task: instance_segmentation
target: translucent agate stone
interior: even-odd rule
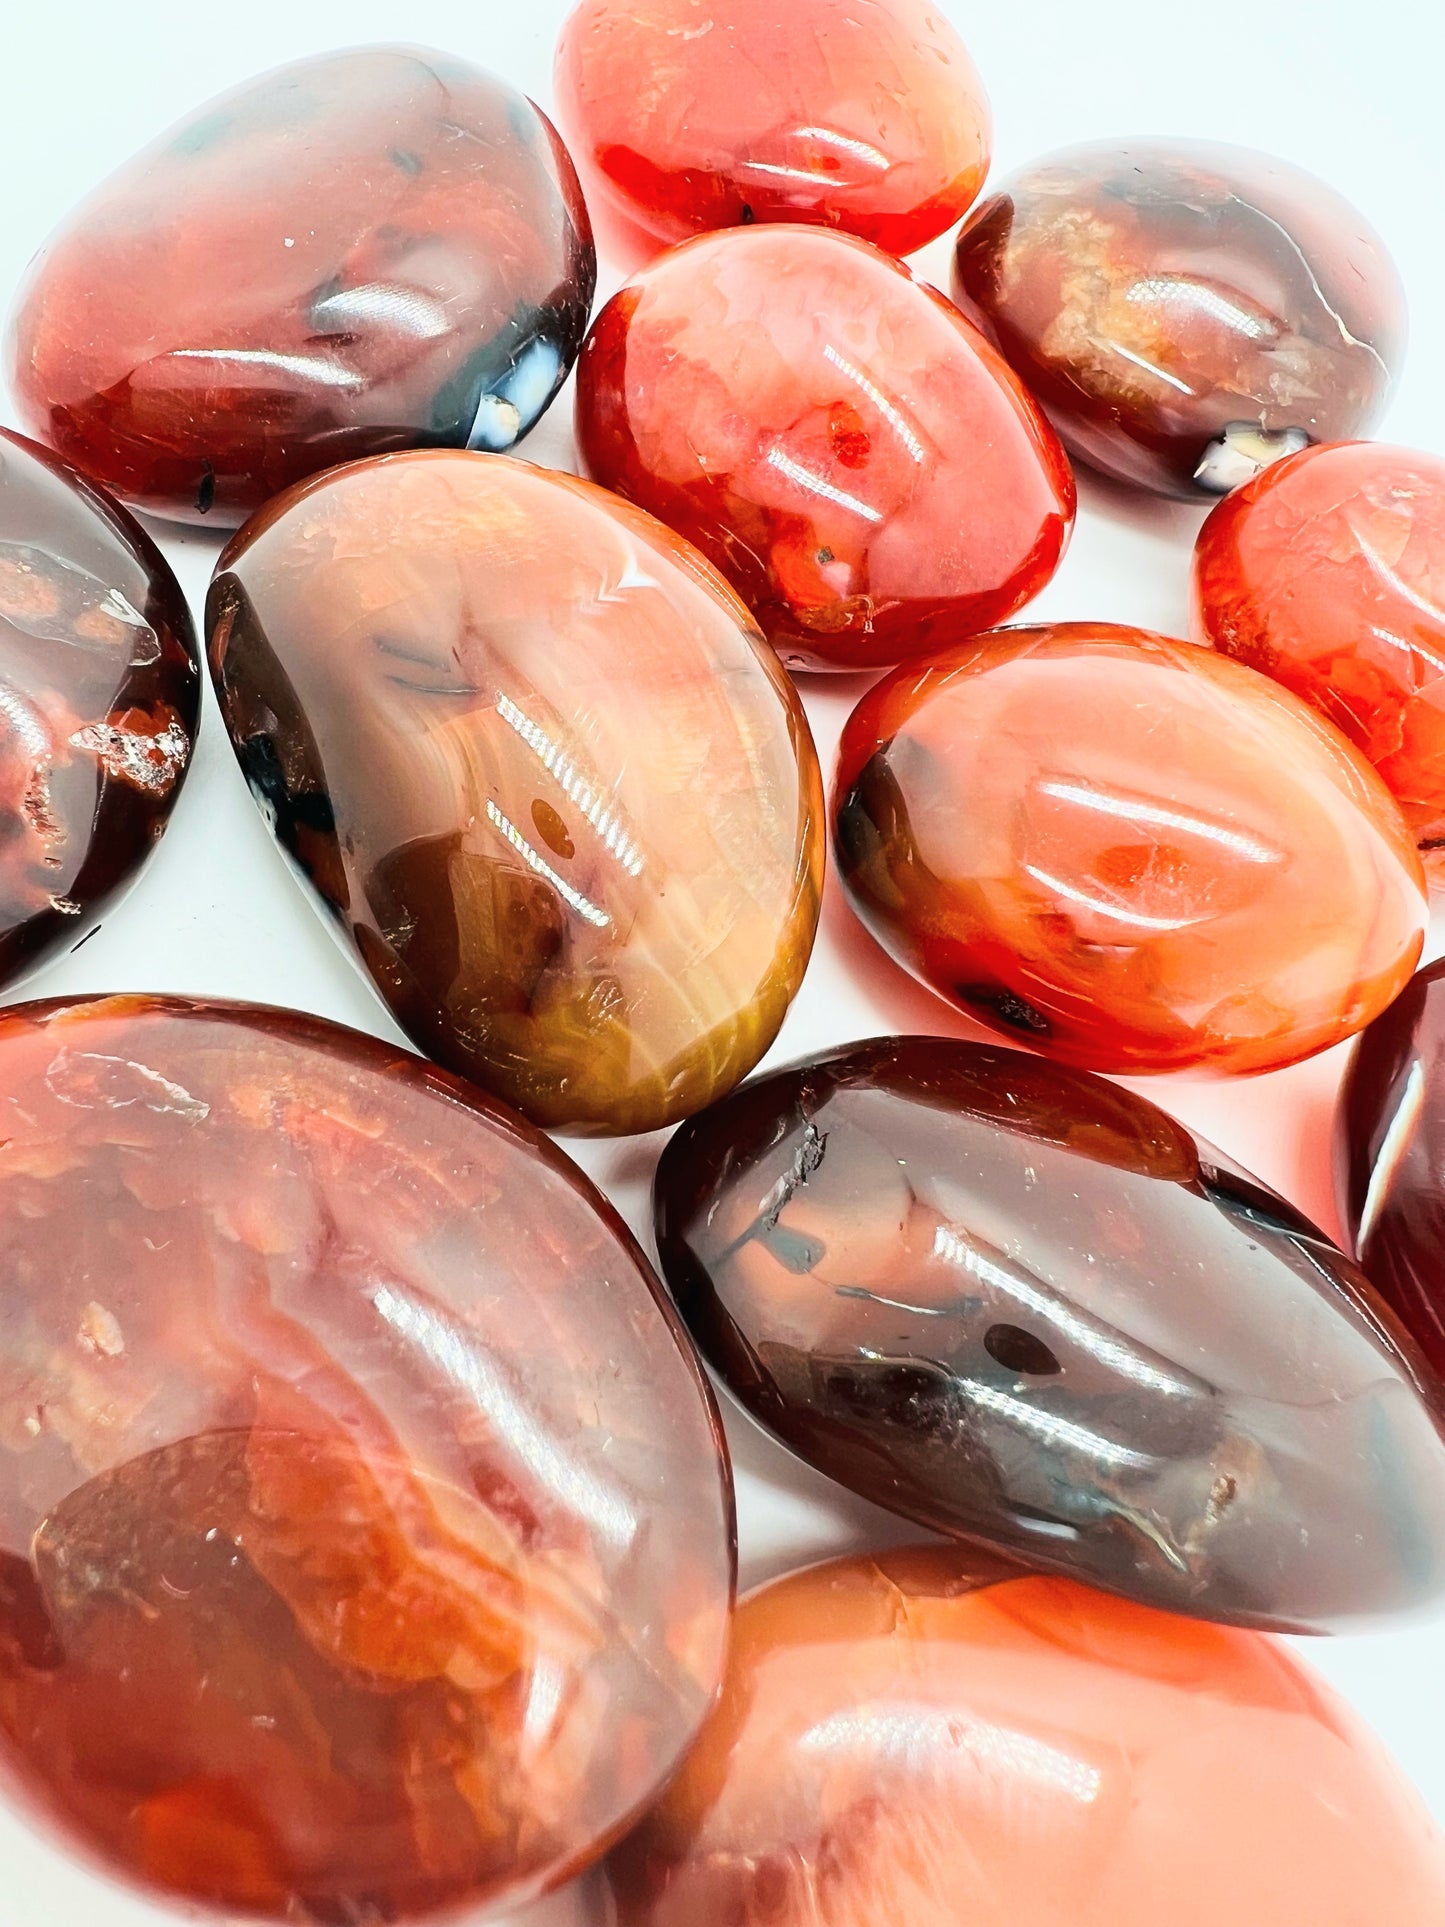
[[[988,170],[991,126],[983,85],[956,30],[928,0],[788,0],[582,0],[563,26],[554,73],[560,116],[586,178],[589,194],[658,241],[673,242],[700,230],[752,223],[809,222],[849,230],[896,254],[908,253],[948,230],[972,203]]]
[[[1438,1376],[1445,1376],[1445,1132],[1445,962],[1418,972],[1397,1000],[1363,1033],[1342,1085],[1336,1142],[1342,1211],[1361,1264],[1376,1288],[1418,1343]]]
[[[590,1133],[640,1132],[674,1121],[732,1087],[768,1049],[802,977],[816,929],[823,865],[821,786],[814,749],[797,695],[742,605],[695,551],[653,519],[586,482],[494,456],[441,451],[380,458],[314,480],[268,505],[221,556],[208,610],[212,670],[237,758],[276,834],[408,1033],[431,1055],[551,1127]]]
[[[1278,680],[1329,718],[1375,766],[1401,806],[1431,869],[1445,845],[1445,460],[1427,453],[1371,442],[1322,445],[1278,461],[1225,497],[1209,515],[1197,539],[1193,570],[1194,630],[1199,639]]]
[[[1054,1578],[1014,1578],[963,1550],[924,1549],[836,1561],[762,1587],[738,1609],[723,1699],[668,1793],[611,1862],[620,1927],[1135,1927],[1263,1927],[1417,1927],[1445,1911],[1445,1848],[1421,1804],[1376,1740],[1322,1682],[1270,1638],[1157,1613]]]
[[[8,1786],[91,1860],[162,1898],[241,1918],[332,1927],[478,1914],[537,1892],[593,1858],[664,1782],[711,1702],[720,1672],[732,1575],[730,1491],[710,1397],[635,1243],[578,1169],[513,1114],[411,1055],[312,1018],[242,1006],[115,998],[21,1007],[0,1018],[0,1769]]]
[[[1074,478],[1056,436],[1006,364],[950,304],[897,263],[850,237],[772,226],[707,235],[665,254],[626,285],[600,313],[578,366],[578,442],[592,477],[642,505],[698,545],[739,591],[786,662],[798,668],[855,669],[918,656],[1009,617],[1052,578],[1070,538],[1075,504]]]
[[[1330,1630],[1425,1606],[1445,1595],[1445,1397],[1352,1262],[1283,1201],[1149,1102],[1095,1076],[1001,1048],[917,1037],[858,1044],[755,1081],[683,1127],[664,1151],[656,1182],[657,1239],[670,1289],[705,1356],[751,1414],[808,1462],[876,1502],[921,1523],[1162,1608],[1285,1632]]]
[[[10,983],[51,954],[82,939],[134,878],[165,829],[188,771],[200,713],[200,672],[193,623],[174,574],[154,544],[127,512],[46,451],[4,429],[0,432],[0,983]]]
[[[1405,303],[1399,277],[1379,237],[1360,213],[1325,183],[1282,160],[1241,148],[1196,141],[1140,140],[1070,148],[1022,168],[972,214],[956,242],[955,297],[982,322],[1046,409],[1070,451],[1114,478],[1172,496],[1220,495],[1272,459],[1309,444],[1367,433],[1382,411],[1405,347]]]
[[[1427,908],[1414,838],[1379,776],[1340,733],[1278,684],[1212,651],[1121,625],[1068,623],[997,631],[890,674],[861,700],[843,731],[834,806],[835,843],[843,881],[862,919],[899,962],[970,1015],[1057,1058],[1095,1070],[1252,1072],[1296,1062],[1357,1032],[1399,993],[1420,953]]]
[[[572,163],[545,115],[506,83],[455,57],[408,46],[374,46],[318,56],[262,75],[207,103],[119,169],[71,214],[32,265],[10,319],[9,383],[25,427],[124,498],[163,516],[233,526],[278,490],[330,464],[421,444],[507,449],[536,421],[564,381],[585,331],[597,271],[590,227]]]

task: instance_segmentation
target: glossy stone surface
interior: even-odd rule
[[[1420,953],[1426,910],[1420,861],[1398,808],[1373,770],[1331,725],[1277,684],[1209,650],[1110,624],[1073,623],[999,631],[884,679],[857,706],[843,732],[835,804],[835,841],[842,878],[863,921],[900,963],[975,1018],[1050,1055],[1094,1070],[1251,1072],[1310,1056],[1359,1030],[1398,994]]]
[[[1445,962],[1419,972],[1392,1006],[1365,1030],[1343,1082],[1336,1140],[1342,1214],[1362,1264],[1371,1281],[1426,1354],[1435,1371],[1445,1377]]]
[[[9,984],[46,956],[81,939],[132,880],[166,827],[189,766],[201,706],[198,652],[191,617],[170,566],[134,519],[47,452],[0,429],[0,903],[0,984]]]
[[[290,1924],[388,1923],[522,1898],[595,1855],[665,1779],[710,1704],[721,1669],[732,1574],[730,1493],[711,1400],[634,1242],[580,1171],[512,1114],[406,1053],[308,1017],[241,1006],[117,998],[21,1007],[0,1018],[0,1224],[6,1284],[0,1339],[0,1765],[7,1781],[92,1859],[173,1901]]]
[[[668,1285],[704,1355],[749,1412],[805,1460],[872,1500],[924,1524],[1156,1606],[1284,1632],[1333,1630],[1445,1598],[1445,1394],[1420,1393],[1426,1367],[1386,1319],[1358,1269],[1286,1203],[1152,1104],[1093,1075],[992,1046],[909,1037],[856,1045],[757,1080],[681,1128],[664,1151],[655,1187],[658,1241]]]
[[[1057,438],[1003,361],[953,307],[897,263],[850,237],[771,226],[702,237],[666,254],[627,285],[599,315],[578,368],[578,442],[592,477],[648,509],[692,541],[731,579],[786,662],[804,668],[866,668],[920,655],[1010,616],[1050,580],[1067,543],[1076,502],[1072,474]]]
[[[1275,678],[1327,716],[1372,762],[1397,798],[1427,858],[1445,847],[1445,459],[1419,451],[1362,442],[1317,446],[1274,464],[1216,505],[1199,533],[1193,567],[1194,625],[1198,638]]]
[[[1116,479],[1174,496],[1223,493],[1270,458],[1306,444],[1366,433],[1378,418],[1405,347],[1405,307],[1400,280],[1378,236],[1358,211],[1324,183],[1278,158],[1213,143],[1148,140],[1083,146],[1061,152],[1023,168],[975,211],[957,240],[954,274],[955,297],[980,318],[1049,413],[1070,451]]]
[[[908,253],[947,231],[973,202],[987,172],[991,129],[987,100],[976,70],[954,28],[928,0],[789,0],[582,0],[563,27],[554,75],[559,115],[593,196],[662,242],[678,241],[697,231],[758,222],[809,222],[851,231],[896,254]]]
[[[447,54],[385,45],[326,55],[267,73],[204,105],[116,173],[75,210],[32,265],[12,317],[8,354],[11,390],[26,427],[124,498],[164,516],[233,526],[279,489],[334,463],[419,444],[507,448],[531,427],[563,382],[585,332],[596,273],[590,228],[572,164],[544,114],[506,83]]]
[[[1004,1579],[969,1552],[919,1549],[837,1561],[763,1587],[740,1606],[723,1699],[670,1791],[612,1863],[621,1927],[1160,1927],[1416,1927],[1445,1913],[1445,1847],[1419,1800],[1375,1739],[1319,1679],[1274,1640],[1155,1613],[1055,1579]]]
[[[731,1088],[769,1047],[802,976],[816,928],[823,864],[821,785],[811,738],[796,693],[739,602],[696,553],[656,522],[586,482],[495,456],[437,452],[382,458],[303,485],[256,516],[221,558],[208,609],[211,661],[225,721],[252,793],[397,1017],[424,1050],[551,1127],[602,1134],[642,1131],[674,1121]]]

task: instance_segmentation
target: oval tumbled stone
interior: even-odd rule
[[[822,876],[821,789],[815,753],[798,697],[741,604],[696,552],[650,517],[583,481],[498,457],[438,451],[359,463],[279,498],[251,522],[221,558],[208,612],[211,659],[225,721],[253,792],[323,902],[333,910],[398,1020],[427,1052],[550,1127],[597,1133],[644,1131],[677,1120],[731,1088],[767,1050],[801,978],[815,933]]]
[[[896,261],[850,237],[774,224],[707,235],[660,256],[604,307],[578,361],[577,443],[592,478],[647,509],[696,544],[738,590],[785,662],[793,668],[851,670],[918,658],[1009,617],[1046,585],[1061,562],[1075,517],[1075,481],[1059,442],[1011,370],[955,308]]]
[[[863,697],[842,731],[835,796],[835,844],[841,878],[858,915],[898,962],[983,1024],[1094,1072],[1160,1072],[1198,1068],[1231,1075],[1284,1067],[1356,1034],[1401,991],[1419,957],[1429,912],[1415,840],[1379,775],[1339,731],[1278,683],[1211,650],[1120,624],[1073,622],[994,630],[887,676]]]
[[[23,424],[123,497],[161,515],[233,526],[280,488],[337,462],[421,444],[507,449],[534,423],[564,382],[586,328],[597,268],[589,221],[569,155],[545,116],[512,86],[457,58],[418,47],[374,46],[327,54],[266,73],[205,104],[116,172],[73,212],[34,262],[13,311],[7,360]]]
[[[914,1037],[862,1044],[756,1081],[676,1133],[663,1155],[655,1190],[659,1247],[671,1290],[702,1350],[750,1412],[802,1457],[869,1498],[923,1523],[1151,1604],[1241,1625],[1319,1631],[1423,1606],[1445,1594],[1445,1441],[1415,1353],[1354,1265],[1286,1204],[1154,1106],[1098,1077],[1001,1048]]]
[[[75,944],[133,880],[169,821],[190,763],[200,712],[200,665],[191,614],[169,565],[133,517],[51,454],[14,434],[0,429],[0,984],[8,984],[57,949]]]
[[[288,1924],[389,1923],[520,1899],[588,1861],[663,1784],[710,1704],[720,1673],[732,1585],[731,1502],[714,1409],[652,1274],[615,1214],[562,1153],[499,1105],[405,1052],[309,1017],[236,1005],[119,998],[20,1007],[0,1019],[0,1773],[99,1863],[170,1900]]]
[[[1415,1791],[1348,1707],[1290,1652],[1268,1637],[1152,1612],[1053,1577],[1008,1577],[970,1549],[931,1546],[853,1556],[774,1580],[740,1603],[722,1698],[676,1780],[609,1863],[618,1927],[1160,1927],[1422,1927],[1445,1916],[1445,1840]]]

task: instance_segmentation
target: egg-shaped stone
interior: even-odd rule
[[[842,877],[860,917],[898,961],[969,1015],[1052,1056],[1096,1070],[1253,1072],[1293,1063],[1356,1033],[1402,989],[1420,953],[1426,917],[1423,871],[1408,827],[1378,775],[1338,731],[1278,684],[1208,649],[1119,625],[1069,623],[998,631],[887,677],[861,700],[843,731],[835,803],[835,840]]]
[[[559,115],[586,177],[589,194],[657,240],[671,243],[697,231],[753,223],[808,222],[849,230],[901,255],[945,233],[974,201],[988,169],[991,129],[987,97],[965,46],[942,11],[926,0],[788,0],[582,0],[563,26],[554,73]]]
[[[1378,769],[1415,833],[1428,868],[1439,865],[1445,846],[1445,612],[1437,585],[1445,585],[1445,459],[1430,453],[1368,442],[1325,444],[1275,462],[1220,501],[1199,531],[1193,563],[1193,618],[1196,637],[1279,681],[1331,719]]]
[[[79,942],[132,881],[168,824],[190,763],[200,712],[200,661],[190,612],[169,565],[132,516],[53,455],[9,431],[0,430],[0,984],[8,984],[51,954]]]
[[[970,1552],[930,1548],[837,1560],[761,1587],[738,1610],[723,1698],[670,1790],[609,1864],[621,1927],[1159,1927],[1419,1927],[1445,1915],[1445,1844],[1420,1799],[1355,1715],[1289,1651],[1260,1634],[1210,1627],[1124,1603],[1058,1579],[1007,1578]]]
[[[570,1161],[511,1112],[406,1052],[309,1017],[239,1005],[112,998],[22,1006],[0,1020],[0,1764],[7,1787],[91,1860],[172,1904],[294,1926],[467,1917],[538,1891],[594,1857],[666,1780],[714,1697],[733,1586],[731,1493],[713,1405],[652,1273],[617,1216]]]
[[[1401,282],[1380,238],[1359,211],[1328,185],[1286,161],[1246,149],[1197,141],[1135,140],[1070,148],[1021,169],[973,213],[956,242],[954,296],[983,322],[1047,411],[1071,452],[1115,479],[1177,497],[1223,494],[1272,459],[1313,443],[1365,434],[1380,416],[1404,352],[1405,306]]]
[[[10,385],[25,427],[124,498],[162,516],[233,526],[278,490],[338,462],[416,445],[508,449],[535,422],[565,380],[587,325],[597,266],[589,223],[572,163],[545,115],[508,84],[453,56],[410,46],[372,46],[311,58],[260,76],[205,104],[122,167],[71,214],[33,263],[12,314],[7,353]]]
[[[1009,617],[1049,581],[1066,548],[1076,506],[1073,476],[1057,438],[1005,362],[944,298],[864,241],[773,225],[703,236],[665,254],[628,283],[600,313],[578,366],[578,443],[592,477],[648,509],[696,544],[734,584],[787,664],[801,668],[856,669],[918,656]]]
[[[874,1501],[924,1524],[1153,1605],[1237,1624],[1292,1631],[1337,1629],[1445,1598],[1445,1395],[1420,1389],[1429,1374],[1352,1263],[1285,1203],[1151,1103],[1096,1076],[999,1047],[914,1037],[853,1045],[753,1082],[687,1124],[668,1143],[656,1180],[657,1233],[666,1280],[702,1352],[748,1410],[802,1458]]]
[[[737,1083],[770,1045],[803,974],[816,928],[823,863],[821,783],[799,698],[742,605],[696,552],[656,521],[587,482],[496,456],[438,451],[379,458],[303,484],[252,519],[219,561],[208,613],[212,671],[238,760],[264,813],[406,1030],[429,1054],[551,1127],[593,1133],[639,1132],[677,1120]]]
[[[1437,1375],[1445,1381],[1445,1077],[1445,961],[1418,972],[1399,997],[1362,1035],[1343,1081],[1336,1139],[1341,1210],[1361,1264],[1372,1282],[1421,1347]]]

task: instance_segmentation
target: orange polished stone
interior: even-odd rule
[[[550,1127],[601,1134],[643,1131],[674,1121],[733,1087],[768,1049],[802,977],[816,929],[823,868],[822,795],[815,751],[797,694],[740,602],[696,552],[653,519],[587,482],[506,458],[440,450],[353,464],[275,499],[222,555],[208,608],[211,665],[236,753],[261,808],[401,1022],[424,1050]]]
[[[1431,454],[1371,442],[1317,446],[1271,465],[1219,503],[1200,530],[1194,558],[1194,622],[1198,638],[1278,680],[1330,718],[1380,771],[1425,852],[1445,848],[1445,462]]]
[[[1445,1843],[1378,1742],[1322,1682],[1269,1637],[1172,1618],[1056,1579],[1021,1578],[969,1551],[921,1549],[836,1561],[762,1588],[739,1607],[723,1698],[668,1794],[610,1863],[621,1927],[1162,1927],[1421,1927],[1445,1917]]]
[[[637,1245],[579,1170],[517,1117],[411,1055],[311,1018],[241,1006],[120,998],[16,1008],[0,1019],[0,1238],[6,1287],[0,1337],[0,1770],[9,1786],[99,1864],[172,1900],[300,1927],[372,1926],[524,1899],[598,1854],[665,1780],[710,1704],[720,1674],[731,1592],[731,1501],[715,1412]]]
[[[962,40],[929,0],[605,0],[583,0],[563,26],[554,75],[560,118],[590,193],[661,241],[677,241],[696,231],[755,222],[808,222],[843,228],[898,254],[909,253],[949,229],[972,203],[987,173],[991,127],[986,95]]]
[[[1426,915],[1423,870],[1400,811],[1374,771],[1335,729],[1277,684],[1208,649],[1112,624],[1069,623],[985,634],[921,668],[895,670],[861,701],[844,729],[834,807],[839,866],[858,913],[893,955],[944,996],[1000,1031],[1065,1061],[1103,1071],[1265,1071],[1313,1054],[1358,1031],[1402,989],[1421,951]]]
[[[801,668],[856,669],[915,657],[1009,617],[1050,580],[1066,548],[1076,504],[1073,476],[1057,438],[1007,365],[953,306],[890,258],[849,237],[770,226],[701,237],[661,257],[617,294],[597,319],[578,368],[578,441],[592,477],[648,509],[699,546],[736,587],[785,661]]]

